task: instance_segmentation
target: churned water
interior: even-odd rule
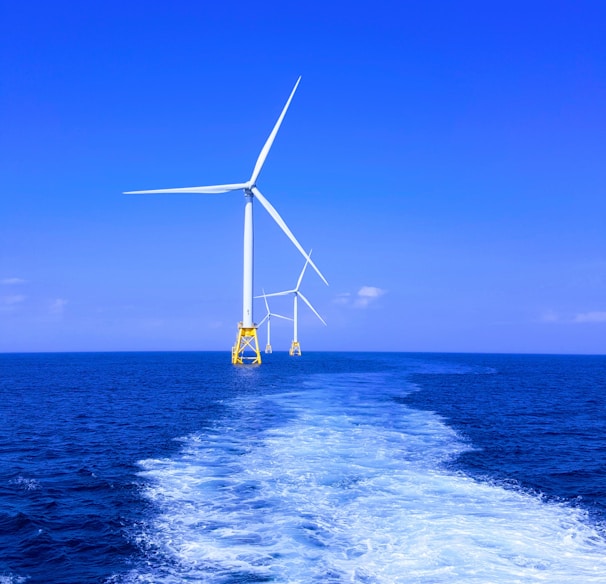
[[[318,583],[605,582],[606,567],[604,524],[606,505],[606,357],[480,355],[308,353],[299,359],[273,353],[261,367],[232,367],[225,353],[127,353],[95,354],[1,355],[0,397],[0,582],[59,583]]]

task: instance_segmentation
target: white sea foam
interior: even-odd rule
[[[30,578],[26,577],[16,576],[11,574],[0,574],[0,584],[24,584]]]
[[[35,479],[26,478],[22,476],[18,476],[18,477],[9,481],[9,484],[13,484],[22,489],[28,491],[32,491],[39,490],[41,487],[40,483]]]
[[[158,513],[137,536],[147,555],[147,565],[128,575],[128,582],[190,582],[373,583],[550,582],[603,582],[606,571],[606,544],[581,511],[514,490],[484,483],[444,470],[443,462],[468,447],[434,414],[412,410],[392,400],[389,385],[377,377],[320,376],[299,391],[237,399],[232,404],[232,414],[212,431],[185,438],[179,457],[141,462],[147,485],[146,494]]]

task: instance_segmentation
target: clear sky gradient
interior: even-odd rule
[[[600,1],[528,1],[220,2],[168,1],[0,2],[0,351],[230,350],[241,315],[243,194],[124,196],[123,191],[247,181],[259,152],[299,75],[303,78],[257,183],[329,280],[327,288],[310,269],[301,288],[329,325],[325,327],[301,304],[299,336],[303,350],[583,353],[606,354],[606,3]],[[258,203],[255,207],[255,294],[294,287],[303,259]],[[273,349],[287,350],[292,334],[290,322],[273,320]],[[290,315],[292,299],[276,298],[273,311]],[[256,300],[255,321],[266,314],[262,300]]]

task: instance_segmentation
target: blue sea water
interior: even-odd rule
[[[115,584],[144,583],[453,583],[606,582],[606,356],[576,356],[306,353],[299,359],[275,352],[259,367],[233,367],[227,353],[0,354],[0,583]]]

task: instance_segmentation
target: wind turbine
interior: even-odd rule
[[[253,199],[257,199],[303,256],[327,285],[327,281],[300,244],[277,211],[258,189],[256,183],[264,163],[292,100],[301,79],[299,77],[277,121],[259,154],[250,179],[246,182],[208,186],[137,191],[131,191],[123,194],[217,194],[239,190],[243,190],[245,198],[243,264],[243,313],[242,320],[238,325],[238,333],[236,343],[232,349],[232,363],[241,364],[246,361],[255,364],[261,364],[261,357],[258,346],[257,327],[253,320]]]
[[[294,356],[301,356],[301,351],[300,344],[298,340],[298,300],[299,296],[303,300],[322,323],[326,326],[326,323],[323,319],[300,290],[301,283],[308,264],[313,264],[310,257],[311,255],[311,249],[310,252],[306,259],[305,264],[300,274],[296,285],[294,289],[268,294],[263,294],[264,298],[276,296],[294,295],[293,305],[293,340],[289,351],[289,355]]]
[[[265,349],[265,354],[272,353],[271,340],[271,318],[274,317],[292,321],[293,319],[289,317],[284,316],[271,312],[267,301],[267,297],[264,291],[262,296],[265,302],[267,312],[265,317],[260,321],[259,326],[261,326],[267,320],[267,343]]]

